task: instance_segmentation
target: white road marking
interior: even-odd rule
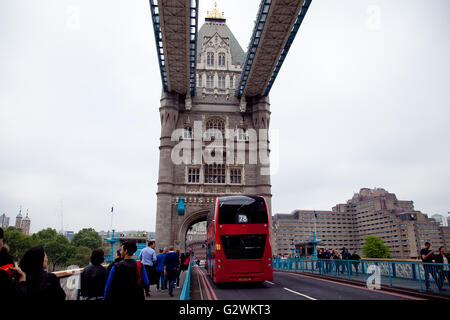
[[[412,300],[426,300],[426,299],[414,297],[396,293],[384,291],[368,289],[367,287],[363,287],[351,284],[343,283],[336,281],[318,278],[307,275],[295,273],[288,273],[299,277],[301,277],[311,279],[324,282],[336,284],[337,285],[349,287],[362,290],[374,292],[381,294],[383,294],[401,297]]]
[[[266,282],[272,285],[276,285],[274,283],[266,280],[265,282]]]
[[[283,288],[286,290],[290,292],[304,297],[311,300],[318,300],[316,299],[306,295],[290,289],[288,288]]]

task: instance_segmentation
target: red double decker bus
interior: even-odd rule
[[[207,253],[206,268],[214,283],[249,281],[254,282],[262,282],[266,280],[273,280],[272,253],[270,242],[270,231],[269,216],[265,199],[259,196],[238,195],[240,196],[225,196],[216,198],[215,206],[210,212],[207,219]]]

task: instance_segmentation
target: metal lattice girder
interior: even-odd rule
[[[162,83],[164,91],[169,92],[176,92],[182,94],[189,94],[194,95],[196,83],[195,78],[197,41],[198,27],[198,0],[150,0],[150,4],[154,29],[156,45],[160,68]]]
[[[243,66],[240,83],[237,92],[237,97],[245,96],[249,97],[261,95],[268,95],[302,22],[312,0],[261,0],[256,22],[248,49],[246,61]]]

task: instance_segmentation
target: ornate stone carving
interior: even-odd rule
[[[199,185],[187,185],[186,188],[186,193],[201,193],[202,191],[202,187]]]
[[[192,99],[190,93],[188,93],[186,97],[185,104],[185,109],[189,111],[190,109],[191,111],[192,105]]]
[[[240,111],[244,113],[245,111],[246,113],[246,109],[247,105],[246,100],[244,96],[241,97],[240,106]]]
[[[220,186],[204,186],[203,190],[205,194],[206,193],[221,194],[227,193],[226,192],[226,187]]]
[[[244,193],[244,188],[241,186],[233,186],[229,188],[229,193],[235,193],[240,194]]]

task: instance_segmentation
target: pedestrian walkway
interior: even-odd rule
[[[180,277],[180,286],[179,288],[175,287],[173,291],[173,297],[169,297],[168,289],[162,291],[158,291],[156,287],[156,285],[151,285],[150,288],[150,297],[146,297],[146,300],[179,300],[180,296],[183,286],[186,274],[186,272],[181,272]]]

